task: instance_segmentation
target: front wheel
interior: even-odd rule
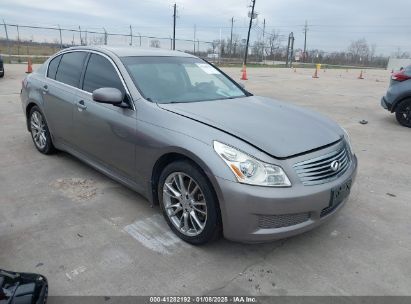
[[[196,245],[207,243],[217,238],[220,234],[221,228],[218,204],[210,183],[203,173],[194,165],[187,161],[177,161],[168,165],[163,171],[160,177],[158,189],[158,195],[163,214],[169,226],[177,236],[189,243]]]
[[[399,123],[404,126],[407,127],[411,128],[411,100],[407,100],[403,101],[397,106],[396,111],[396,118]]]
[[[55,148],[54,148],[49,130],[45,119],[42,113],[38,107],[36,106],[31,108],[29,115],[29,127],[33,142],[38,151],[44,154],[50,154],[55,152]]]

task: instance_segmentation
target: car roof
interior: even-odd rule
[[[100,46],[86,46],[72,47],[64,50],[90,50],[101,51],[105,53],[109,52],[119,57],[144,56],[157,56],[162,57],[166,56],[181,57],[196,57],[192,55],[184,52],[179,51],[175,51],[157,48],[142,48],[130,46],[111,46],[104,45]]]

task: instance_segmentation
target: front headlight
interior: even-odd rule
[[[232,147],[216,141],[214,141],[214,149],[228,166],[237,178],[238,182],[253,185],[279,187],[289,187],[291,184],[287,176],[281,167],[274,165],[265,163],[251,156]]]
[[[347,144],[349,150],[352,155],[354,155],[354,151],[352,147],[351,139],[349,133],[343,128],[342,128],[344,132],[344,137],[345,141]]]

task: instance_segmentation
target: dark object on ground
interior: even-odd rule
[[[47,279],[42,275],[31,273],[20,273],[0,270],[0,304],[41,304],[46,303],[48,291],[48,286]]]
[[[396,197],[396,195],[391,193],[387,193],[385,194],[391,197]]]
[[[364,120],[363,120],[359,121],[360,124],[365,124],[363,125],[368,124],[368,121]]]

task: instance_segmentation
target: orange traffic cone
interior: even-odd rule
[[[243,65],[241,80],[248,80],[247,75],[246,69],[246,65]]]
[[[319,78],[318,73],[318,71],[316,67],[314,75],[313,74],[312,78]]]
[[[31,58],[28,58],[28,62],[27,69],[26,73],[32,73],[33,71],[32,66],[32,62]]]
[[[358,78],[359,79],[364,79],[363,74],[363,72],[362,69]]]

